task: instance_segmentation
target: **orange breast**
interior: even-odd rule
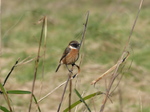
[[[71,49],[69,54],[64,58],[63,63],[66,64],[72,64],[76,62],[79,56],[79,53],[77,49]]]

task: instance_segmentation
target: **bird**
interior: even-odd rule
[[[80,43],[77,41],[74,40],[70,42],[64,51],[62,57],[60,59],[59,64],[55,72],[57,72],[61,65],[64,64],[65,64],[68,70],[68,71],[72,73],[71,69],[70,71],[67,65],[72,65],[73,66],[75,65],[78,66],[74,63],[78,60],[79,56]]]

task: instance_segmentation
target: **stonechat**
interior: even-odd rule
[[[59,67],[63,64],[65,64],[67,68],[69,71],[70,72],[71,72],[68,68],[67,64],[68,65],[72,65],[72,66],[76,65],[77,66],[75,63],[78,59],[79,58],[79,54],[80,44],[78,41],[71,41],[65,50],[59,62],[59,64],[56,70],[56,73],[58,71]]]

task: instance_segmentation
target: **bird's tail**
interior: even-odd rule
[[[57,72],[59,68],[61,65],[62,64],[59,64],[55,72]]]

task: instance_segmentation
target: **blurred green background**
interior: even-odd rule
[[[38,20],[47,15],[48,20],[46,50],[46,55],[45,60],[41,59],[38,73],[35,93],[40,97],[44,96],[48,92],[67,79],[67,72],[65,67],[61,67],[57,74],[55,70],[57,66],[64,49],[71,40],[76,40],[80,41],[87,11],[90,11],[90,15],[86,35],[84,46],[80,53],[84,55],[82,62],[78,87],[81,92],[85,91],[87,95],[95,91],[100,90],[105,91],[105,84],[109,77],[109,76],[98,84],[96,88],[90,85],[91,81],[95,79],[104,72],[116,63],[121,54],[124,47],[127,41],[141,1],[119,0],[114,1],[110,0],[43,0],[39,1],[33,0],[2,0],[1,27],[2,40],[1,51],[1,71],[0,80],[2,83],[6,76],[17,59],[20,58],[21,61],[28,57],[31,59],[36,58],[41,30],[41,24],[36,24]],[[120,105],[118,97],[118,91],[117,89],[112,98],[113,104],[109,102],[106,107],[106,111],[113,110],[110,112],[118,112],[122,111],[135,112],[150,112],[150,90],[149,86],[150,78],[150,59],[149,61],[150,53],[150,6],[150,0],[145,0],[142,7],[140,14],[133,33],[131,37],[130,45],[128,49],[130,52],[130,58],[128,59],[126,69],[123,70],[124,76],[119,87],[121,90],[122,101],[122,106]],[[20,89],[31,90],[34,71],[34,60],[29,63],[17,66],[11,75],[6,85],[6,89]],[[44,101],[41,103],[41,107],[44,112],[50,110],[55,112],[57,108],[63,88],[61,88]],[[28,110],[29,96],[27,95],[23,95],[24,100],[19,100],[20,96],[15,96],[12,98],[12,102],[16,111],[24,110]],[[103,97],[99,97],[95,99],[95,106],[97,111],[99,110]],[[0,105],[5,105],[4,99],[0,101]],[[44,76],[42,67],[44,62]],[[46,103],[56,101],[50,105]],[[43,92],[40,88],[42,84]],[[76,96],[73,102],[77,100]],[[83,105],[80,111],[84,109]],[[76,63],[79,64],[80,60]]]

